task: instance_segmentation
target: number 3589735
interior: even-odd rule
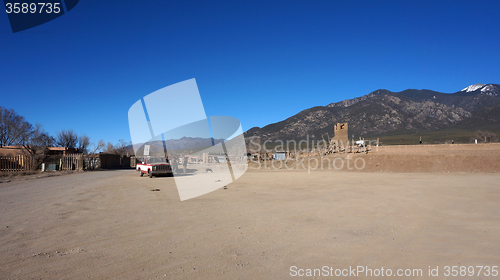
[[[61,8],[60,3],[6,3],[6,12],[9,13],[33,13],[31,14],[38,13],[59,13],[61,12]]]

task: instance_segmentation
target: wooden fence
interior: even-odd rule
[[[102,169],[130,168],[136,168],[136,156],[131,156],[119,155],[113,154],[99,153],[85,158],[84,168],[85,170]]]
[[[132,168],[136,166],[136,160],[135,156],[125,156],[100,153],[94,156],[85,156],[81,154],[55,155],[41,156],[35,157],[28,155],[6,156],[0,156],[0,172],[9,172],[35,170],[41,168],[41,164],[45,163],[45,169],[49,171],[49,165],[55,165],[57,170],[87,170],[98,169],[121,168]]]
[[[15,156],[0,156],[0,171],[6,172],[23,171],[33,170],[35,167],[35,163],[32,157],[31,156],[21,155],[17,155]]]
[[[63,155],[61,159],[60,160],[60,170],[81,170],[84,168],[84,164],[83,155],[81,154],[71,154],[67,155]]]
[[[23,171],[34,170],[40,168],[41,162],[45,163],[47,171],[49,164],[55,164],[58,170],[83,170],[83,155],[79,154],[69,154],[71,155],[49,156],[44,157],[46,158],[36,160],[33,156],[29,155],[4,156],[0,156],[0,172],[10,172]]]
[[[45,165],[45,169],[49,171],[50,165],[55,165],[56,170],[82,170],[84,167],[84,155],[80,154],[70,154],[66,155],[50,155],[42,157],[38,161],[39,165],[39,169],[42,163],[46,164]]]
[[[135,167],[136,165],[136,161],[135,156],[130,156],[120,155],[101,153],[99,155],[98,153],[99,163],[99,168],[105,169],[122,168],[128,168]]]

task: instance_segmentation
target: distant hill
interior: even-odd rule
[[[322,135],[326,138],[326,132],[332,138],[334,124],[340,122],[349,122],[349,136],[370,138],[385,137],[393,144],[397,143],[397,135],[407,135],[423,133],[428,136],[428,142],[440,141],[447,139],[456,138],[467,142],[475,130],[484,130],[495,132],[500,132],[500,84],[475,84],[467,87],[460,91],[450,94],[427,90],[410,89],[399,92],[393,92],[382,89],[370,93],[364,96],[339,102],[307,109],[283,121],[268,125],[262,128],[254,127],[245,132],[246,139],[252,136],[259,136],[263,140],[303,140],[307,135],[317,140],[322,139]]]
[[[170,148],[170,153],[173,155],[179,153],[185,153],[189,154],[197,151],[205,149],[213,144],[216,145],[224,141],[223,139],[206,138],[194,137],[183,137],[179,139],[170,139],[165,141],[159,140],[152,141],[145,143],[139,143],[135,145],[138,149],[136,156],[143,156],[144,150],[144,144],[150,145],[150,155],[158,156],[164,153],[164,147]],[[121,154],[134,154],[134,149],[133,145],[129,145],[122,148],[118,151]]]

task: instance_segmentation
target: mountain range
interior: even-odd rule
[[[308,134],[310,138],[322,139],[333,136],[333,127],[335,123],[348,123],[350,137],[362,137],[371,138],[392,136],[393,140],[399,135],[424,134],[429,135],[436,132],[453,131],[453,136],[446,135],[442,137],[456,137],[467,142],[474,131],[483,130],[496,133],[500,131],[500,84],[474,84],[454,93],[445,93],[429,90],[410,89],[399,92],[393,92],[384,89],[380,89],[360,97],[307,109],[280,122],[274,123],[261,128],[253,127],[244,133],[247,140],[252,136],[259,136],[261,140],[298,140],[305,139]],[[430,137],[429,141],[434,142]]]

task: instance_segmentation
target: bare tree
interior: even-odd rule
[[[78,143],[78,137],[76,133],[71,130],[62,130],[56,134],[56,144],[61,147],[74,148],[76,148]]]
[[[48,147],[53,146],[55,140],[43,129],[42,125],[37,123],[30,132],[26,134],[22,142],[23,147],[25,152],[31,156],[34,161],[33,169],[37,169],[45,159],[47,156]]]
[[[25,134],[25,136],[22,141],[22,145],[25,151],[31,155],[35,155],[41,153],[44,149],[53,145],[55,141],[53,137],[49,136],[49,134],[43,129],[42,125],[37,123],[32,129],[29,133]]]
[[[84,154],[88,154],[88,150],[90,143],[90,139],[86,134],[82,134],[79,138],[78,136],[78,150],[82,152]]]
[[[131,143],[126,143],[124,139],[120,139],[119,138],[118,143],[115,147],[116,153],[123,155],[125,155],[129,154],[129,152],[127,148],[128,145],[131,145]]]
[[[113,145],[113,143],[109,142],[105,144],[105,148],[103,150],[105,153],[121,155],[128,155],[134,152],[131,146],[131,142],[127,142],[123,139],[119,139],[117,144]]]
[[[124,148],[126,147],[128,143],[124,141],[126,140],[123,139],[119,139],[118,142],[117,146],[119,150],[120,149]]]
[[[110,142],[109,141],[106,145],[106,147],[105,152],[108,153],[112,154],[116,153],[116,150],[114,145]]]
[[[102,151],[106,144],[105,144],[104,140],[101,139],[96,145],[94,141],[92,144],[91,152],[88,154],[94,154],[100,151]]]
[[[19,115],[13,110],[0,107],[0,147],[14,145],[18,145],[22,144],[23,139],[25,139],[27,134],[32,130],[32,125],[27,122],[23,117]]]

